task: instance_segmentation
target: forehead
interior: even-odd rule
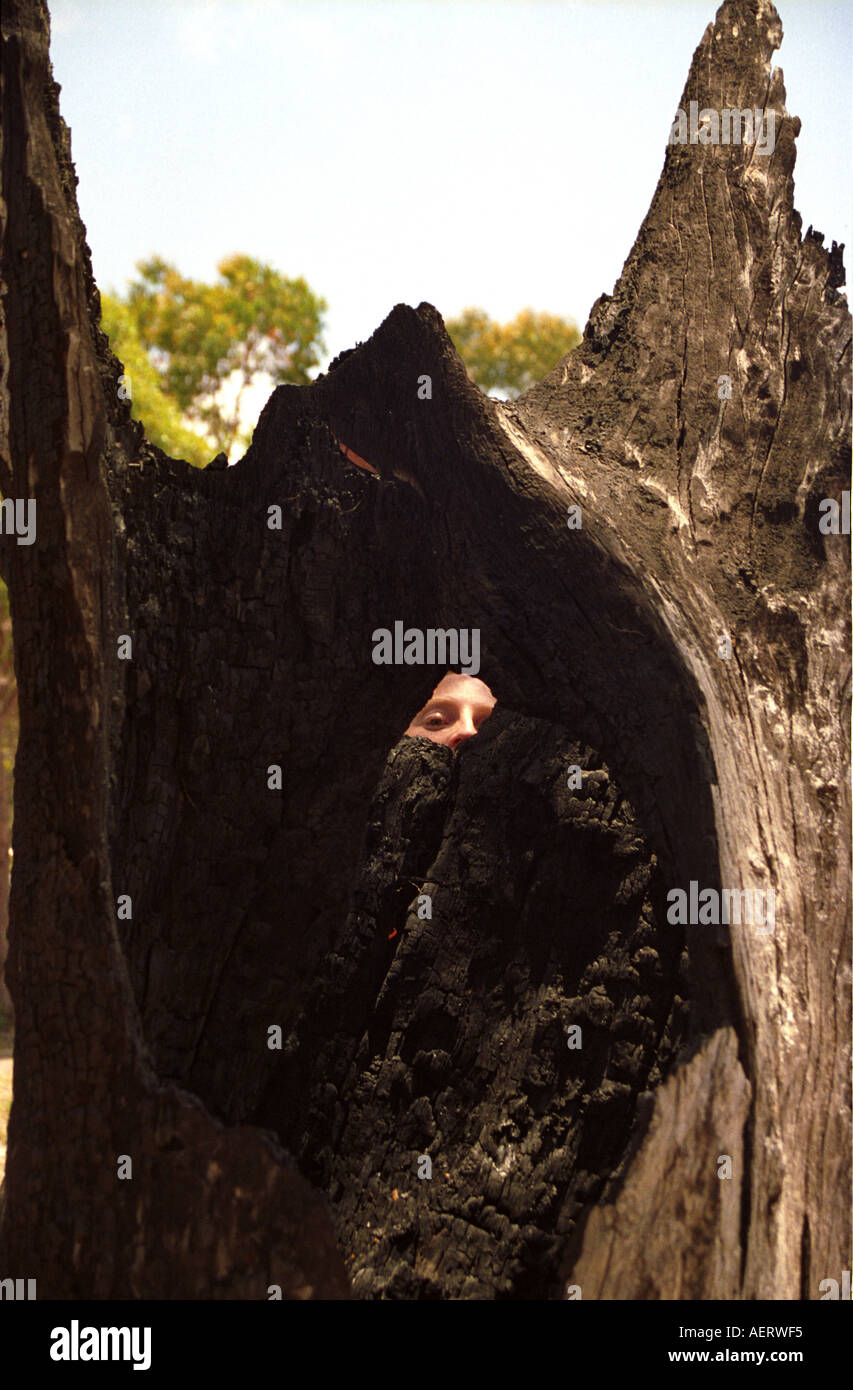
[[[474,677],[452,673],[445,676],[432,693],[431,700],[442,699],[452,699],[464,703],[493,705],[496,701],[485,683]]]

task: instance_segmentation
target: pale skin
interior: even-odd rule
[[[478,678],[450,672],[437,685],[430,698],[405,731],[405,736],[426,738],[452,748],[477,734],[482,724],[490,715],[497,702],[488,687]]]

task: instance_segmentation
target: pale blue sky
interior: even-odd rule
[[[158,252],[188,275],[212,279],[218,259],[237,250],[270,262],[285,275],[301,274],[328,302],[326,340],[330,355],[367,338],[396,302],[430,301],[447,317],[473,303],[504,320],[526,307],[569,315],[582,327],[598,293],[611,292],[654,191],[693,51],[717,8],[712,2],[567,4],[564,0],[338,0],[227,0],[53,0],[53,62],[80,182],[78,195],[101,289],[123,289],[138,259]],[[851,219],[851,100],[853,64],[853,5],[847,0],[780,0],[785,37],[775,59],[785,73],[788,111],[803,119],[795,171],[796,204],[805,222],[849,247]]]

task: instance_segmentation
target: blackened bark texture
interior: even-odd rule
[[[120,368],[104,342],[38,5],[7,5],[4,98],[6,493],[38,497],[39,543],[27,551],[6,542],[21,707],[9,978],[19,1026],[1,1255],[11,1275],[39,1276],[47,1293],[263,1296],[268,1281],[292,1297],[339,1293],[346,1285],[322,1201],[251,1122],[273,1129],[328,1194],[357,1295],[371,1297],[549,1297],[569,1283],[598,1298],[808,1298],[850,1263],[847,1216],[849,972],[849,540],[818,532],[818,502],[849,485],[849,321],[840,255],[800,229],[791,180],[796,130],[769,62],[782,28],[765,0],[726,3],[697,50],[681,106],[763,108],[776,114],[774,152],[701,144],[669,147],[654,201],[612,297],[599,299],[579,349],[515,406],[486,400],[469,381],[434,309],[397,307],[371,338],[308,388],[278,388],[236,468],[199,473],[147,446],[116,393]],[[484,677],[500,705],[477,739],[458,754],[399,737],[439,674],[425,666],[374,666],[371,633],[400,619],[410,628],[480,628]],[[699,886],[776,890],[775,932],[668,924],[666,891]],[[116,1182],[116,1153],[137,1154],[132,1183]],[[375,478],[345,460],[339,441],[377,467]],[[578,792],[565,781],[572,760],[586,769]],[[582,530],[565,527],[572,503],[582,506]],[[580,1052],[565,1046],[571,1024],[582,1025]],[[434,1158],[432,1178],[418,1178],[418,1154]],[[417,917],[419,893],[432,897],[433,918]]]
[[[686,1029],[684,935],[664,923],[662,878],[628,804],[593,754],[544,721],[506,714],[497,708],[477,738],[456,753],[423,739],[404,739],[393,752],[370,814],[362,866],[344,933],[326,961],[261,1108],[263,1120],[283,1135],[309,1177],[329,1192],[357,1296],[406,1298],[559,1297],[562,1250],[579,1212],[598,1196],[624,1154],[640,1096],[646,1106]],[[582,787],[568,788],[566,767],[581,768]]]
[[[20,706],[14,835],[18,856],[12,883],[9,980],[16,1016],[13,1107],[10,1119],[0,1255],[4,1271],[30,1271],[41,1297],[267,1297],[272,1284],[287,1298],[347,1297],[348,1286],[324,1202],[289,1163],[270,1135],[241,1129],[224,1130],[192,1096],[159,1083],[145,1052],[127,969],[119,946],[107,831],[111,794],[111,745],[123,713],[115,634],[123,604],[116,583],[116,518],[104,480],[109,460],[125,454],[136,433],[115,409],[114,368],[89,326],[97,319],[97,298],[76,205],[67,131],[61,122],[49,64],[46,13],[42,5],[11,2],[3,11],[2,159],[4,212],[3,429],[3,494],[37,501],[37,543],[23,549],[5,538]]]

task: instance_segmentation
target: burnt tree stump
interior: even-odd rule
[[[40,1297],[265,1297],[272,1283],[288,1298],[560,1298],[571,1283],[587,1298],[819,1298],[819,1282],[849,1268],[850,538],[821,531],[822,502],[850,488],[850,327],[840,249],[803,227],[792,203],[797,122],[771,60],[782,26],[767,0],[726,2],[694,54],[680,107],[761,108],[775,115],[775,145],[671,144],[644,224],[613,293],[596,301],[581,345],[517,403],[497,403],[472,385],[433,307],[396,307],[373,335],[309,387],[275,390],[239,465],[198,471],[149,445],[118,392],[121,367],[106,343],[49,56],[47,16],[38,0],[8,0],[3,15],[3,495],[37,500],[37,544],[1,543],[12,608],[20,703],[8,976],[16,1013],[15,1084],[0,1237],[0,1273],[38,1279]],[[441,674],[428,667],[372,663],[372,632],[400,620],[409,628],[480,629],[483,676],[500,702],[480,734],[458,753],[400,735]],[[667,894],[690,886],[775,893],[774,929],[671,923]],[[347,461],[341,443],[376,467],[372,476]],[[133,1181],[117,1181],[118,1156],[133,1157]]]

